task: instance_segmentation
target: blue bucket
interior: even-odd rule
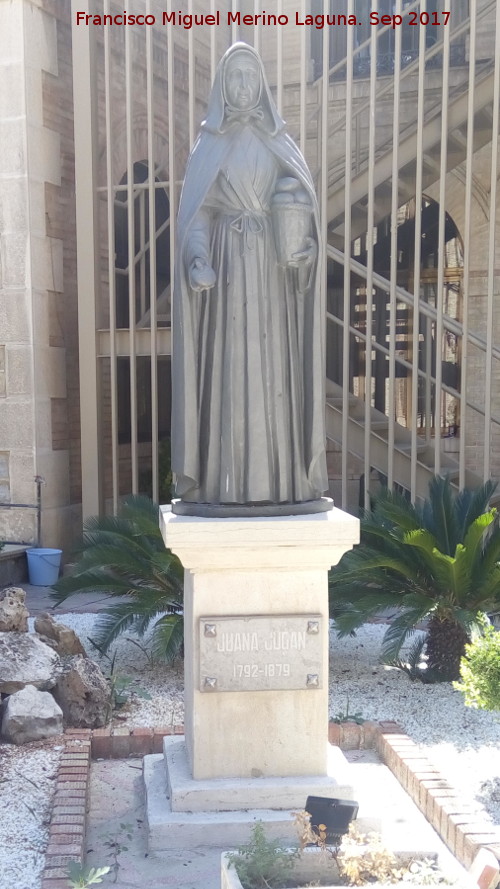
[[[62,551],[61,549],[41,548],[33,548],[26,551],[28,565],[29,583],[33,585],[42,586],[50,586],[57,581],[59,574]]]

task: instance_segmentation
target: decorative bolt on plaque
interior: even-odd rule
[[[319,634],[320,628],[320,626],[319,621],[315,620],[309,620],[307,626],[307,633],[312,635],[315,634]]]
[[[205,689],[208,690],[215,690],[217,685],[217,679],[214,677],[205,677],[204,684]]]
[[[204,635],[207,637],[216,637],[217,633],[217,631],[216,624],[205,623],[204,628]]]
[[[307,674],[307,678],[306,685],[309,688],[319,688],[319,675],[317,674]]]

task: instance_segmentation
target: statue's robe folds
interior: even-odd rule
[[[285,175],[297,178],[310,197],[312,238],[319,244],[317,204],[309,171],[294,142],[282,131],[283,124],[273,106],[263,104],[264,114],[260,121],[245,117],[227,124],[221,111],[215,128],[211,128],[210,112],[191,154],[179,209],[173,312],[173,381],[172,468],[176,477],[176,493],[183,501],[204,504],[267,504],[299,503],[319,499],[327,487],[324,422],[324,365],[322,305],[317,272],[318,262],[314,259],[309,277],[278,265],[270,211],[277,180]],[[189,285],[188,270],[194,257],[203,257],[216,273],[216,283],[210,291],[194,292]]]

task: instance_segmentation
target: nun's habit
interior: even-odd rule
[[[259,56],[251,47],[238,43],[229,49],[218,66],[206,116],[188,162],[178,216],[176,267],[173,302],[173,356],[172,467],[176,480],[176,496],[196,514],[195,504],[232,505],[300,504],[319,499],[327,487],[324,422],[323,323],[316,256],[305,270],[279,265],[270,211],[279,181],[296,181],[310,208],[310,245],[319,243],[317,203],[310,174],[299,150],[287,134],[270,93]],[[256,107],[244,112],[228,105],[225,89],[226,66],[235,53],[250,53],[258,63],[261,77],[260,94]],[[215,271],[215,286],[197,293],[190,285],[189,268],[198,257]]]

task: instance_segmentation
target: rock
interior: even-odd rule
[[[54,697],[61,707],[63,712],[65,725],[72,727],[80,727],[93,728],[104,726],[109,720],[111,715],[111,695],[109,685],[98,665],[90,659],[78,655],[68,659],[53,691]]]
[[[19,632],[0,633],[0,693],[12,694],[31,684],[41,690],[49,690],[54,686],[61,671],[61,660],[55,651],[44,643],[34,634]]]
[[[43,613],[35,618],[34,624],[35,632],[39,635],[43,642],[51,647],[61,656],[71,656],[80,654],[86,657],[86,652],[80,640],[74,630],[62,624],[56,622],[49,613]]]
[[[2,737],[9,742],[19,745],[32,741],[63,734],[63,716],[62,711],[50,693],[45,691],[40,691],[32,685],[27,685],[25,688],[11,695],[6,702],[1,730]]]
[[[12,587],[8,587],[0,591],[0,632],[28,632],[28,621],[29,613],[25,606],[26,593],[22,588]]]

